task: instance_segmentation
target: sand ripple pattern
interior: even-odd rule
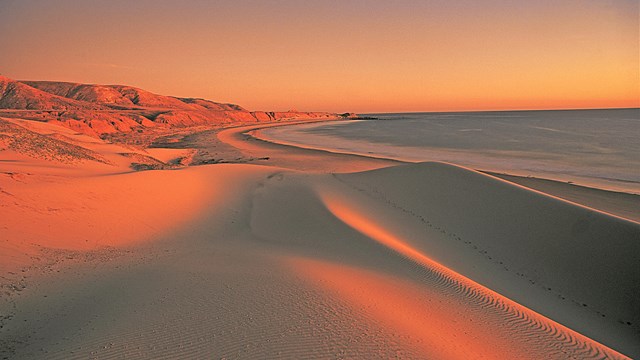
[[[516,343],[524,344],[530,349],[532,358],[577,359],[626,359],[627,357],[521,305],[441,265],[410,246],[404,241],[348,205],[341,199],[324,196],[323,201],[330,212],[350,227],[383,245],[408,260],[420,265],[424,282],[451,296],[456,301],[463,303],[477,311],[480,321],[487,323],[487,330],[497,328],[509,335]]]
[[[416,358],[420,356],[402,348],[402,341],[380,328],[372,328],[354,319],[352,310],[347,306],[327,297],[323,293],[307,287],[299,280],[283,278],[276,264],[266,264],[258,274],[232,270],[224,282],[205,269],[186,269],[184,274],[153,273],[151,278],[140,278],[149,270],[127,271],[109,280],[117,287],[128,278],[133,278],[135,286],[124,288],[127,297],[105,300],[104,294],[79,294],[83,298],[70,301],[66,306],[88,314],[82,307],[98,306],[105,313],[93,313],[89,318],[77,319],[76,326],[67,326],[47,336],[53,341],[33,341],[48,329],[38,329],[37,335],[31,335],[10,359],[114,359],[133,358],[156,359],[259,359],[277,358],[298,359],[331,358]],[[47,324],[61,323],[54,313],[41,313]],[[171,287],[152,280],[158,276],[177,282]],[[170,263],[160,266],[172,271]],[[71,298],[76,294],[68,293],[67,300]],[[70,313],[66,307],[59,312]],[[38,347],[27,344],[39,342]]]

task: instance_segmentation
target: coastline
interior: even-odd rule
[[[322,127],[353,123],[352,121],[346,120],[334,124],[324,123],[303,125],[296,128],[283,128],[256,130],[253,136],[278,143],[333,152],[337,152],[388,159],[409,163],[428,161],[439,161],[453,163],[472,168],[495,173],[507,173],[511,175],[526,177],[534,177],[582,185],[588,187],[618,192],[640,195],[640,182],[609,177],[594,170],[586,173],[581,173],[546,161],[526,159],[526,153],[518,152],[508,152],[502,153],[492,150],[479,154],[463,149],[438,147],[430,148],[373,142],[359,138],[344,138],[338,135],[322,134]],[[320,134],[313,133],[316,129],[320,130]],[[519,161],[521,156],[526,160]]]
[[[633,193],[583,185],[571,182],[552,179],[535,175],[517,175],[512,173],[487,169],[474,169],[476,170],[550,195],[604,212],[610,215],[640,223],[640,195]],[[405,161],[390,157],[386,157],[375,154],[350,151],[327,147],[310,146],[295,142],[289,142],[285,140],[267,137],[261,130],[267,128],[283,126],[294,126],[302,123],[294,124],[275,124],[267,127],[257,126],[239,127],[236,131],[232,131],[234,137],[240,139],[243,135],[268,144],[292,148],[303,149],[307,151],[314,151],[373,159],[391,164],[415,163],[412,161]],[[324,123],[324,121],[319,121],[315,123]]]
[[[0,165],[0,196],[7,200],[0,209],[1,261],[14,267],[2,275],[3,296],[0,302],[0,354],[13,358],[172,357],[187,353],[195,357],[319,357],[490,358],[595,357],[624,358],[639,354],[637,311],[625,300],[638,289],[634,258],[640,225],[536,192],[470,169],[441,163],[408,164],[389,160],[286,146],[259,140],[244,133],[266,126],[265,124],[209,130],[165,140],[172,148],[148,148],[137,155],[160,156],[169,164],[193,153],[191,166],[133,172],[124,149],[66,131],[61,134],[105,157],[112,165],[87,162],[57,165],[8,152]],[[291,125],[275,122],[265,127]]]

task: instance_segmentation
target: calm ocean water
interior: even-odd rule
[[[380,120],[346,121],[288,126],[263,130],[264,136],[276,140],[329,150],[379,156],[407,161],[446,161],[477,169],[499,171],[515,174],[537,176],[618,190],[640,193],[640,109],[613,109],[607,110],[533,111],[371,114]]]

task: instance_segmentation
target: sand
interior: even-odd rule
[[[0,358],[22,359],[149,358],[522,358],[623,358],[640,356],[639,277],[640,223],[577,201],[589,197],[575,189],[571,202],[557,196],[564,188],[555,186],[553,195],[456,165],[440,163],[401,164],[393,161],[281,146],[244,136],[252,127],[233,128],[220,132],[203,132],[189,137],[189,146],[149,150],[123,147],[52,127],[32,130],[41,134],[58,132],[109,161],[54,162],[14,150],[0,151],[0,261],[2,265],[0,313]],[[158,171],[132,171],[133,157],[121,153],[136,153],[166,165]],[[598,194],[599,203],[623,204],[604,192]],[[203,160],[201,166],[181,166],[184,159]]]

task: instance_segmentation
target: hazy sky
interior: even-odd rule
[[[45,80],[132,85],[163,94],[233,102],[253,110],[316,110],[369,112],[533,108],[640,107],[639,42],[639,0],[494,0],[484,1],[426,0],[405,1],[351,0],[317,1],[287,0],[183,1],[0,0],[0,73],[16,79]]]

